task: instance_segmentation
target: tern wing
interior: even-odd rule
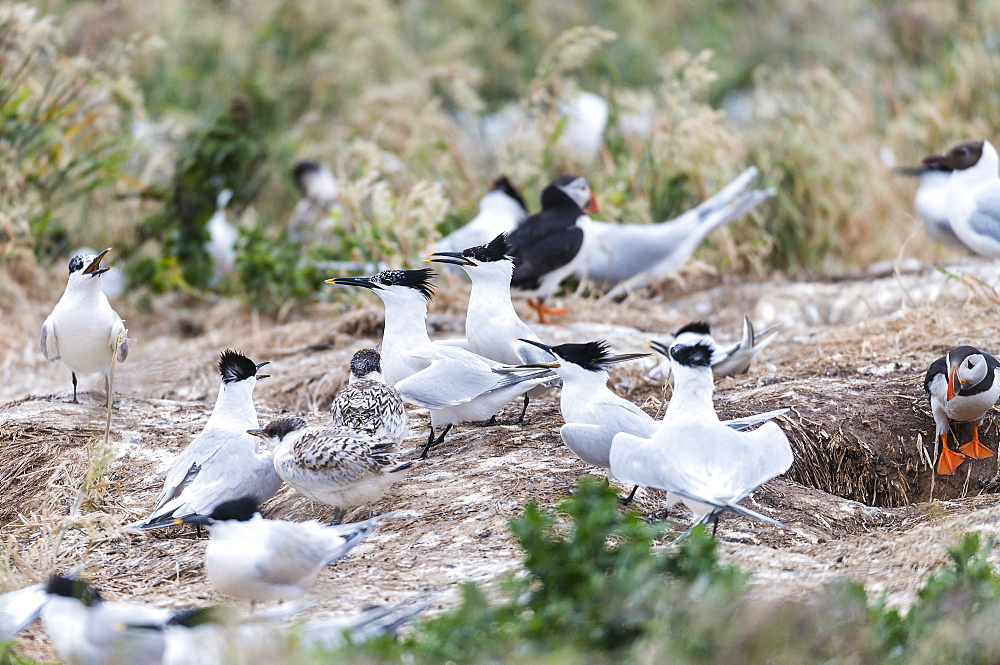
[[[41,350],[45,358],[51,361],[56,360],[60,358],[54,324],[51,317],[48,317],[43,324],[41,332],[40,343]]]
[[[395,386],[404,399],[424,408],[437,409],[459,405],[501,387],[501,382],[509,376],[518,380],[518,375],[499,374],[493,371],[487,363],[474,354],[456,355],[433,354],[431,363],[424,369],[398,382]]]
[[[423,597],[405,601],[391,607],[377,607],[366,610],[355,616],[317,619],[311,620],[301,627],[301,635],[304,640],[315,646],[321,646],[325,649],[333,650],[343,645],[345,632],[349,635],[350,642],[356,645],[383,634],[390,633],[433,604],[429,598]]]
[[[609,457],[612,441],[616,432],[599,425],[566,423],[560,429],[560,436],[567,447],[582,460],[588,464],[606,469],[610,467]]]
[[[282,481],[273,468],[273,456],[270,452],[257,453],[257,439],[241,431],[214,428],[203,432],[180,454],[168,473],[160,496],[150,515],[140,528],[148,529],[172,525],[172,517],[196,514],[209,514],[219,502],[251,495],[262,503],[276,492]]]
[[[34,621],[41,612],[48,598],[44,585],[38,584],[0,595],[0,642],[8,641]]]
[[[757,424],[762,423],[777,417],[789,411],[788,407],[760,413],[759,414],[738,418],[720,421],[723,424],[735,430],[745,430]]]
[[[988,237],[995,242],[1000,243],[1000,186],[991,186],[978,194],[975,198],[975,206],[969,217],[968,225],[976,234]]]

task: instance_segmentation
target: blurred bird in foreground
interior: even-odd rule
[[[208,526],[211,539],[205,551],[205,570],[208,580],[222,593],[254,603],[259,601],[296,599],[304,595],[321,569],[339,559],[356,546],[374,530],[378,521],[372,520],[346,525],[324,525],[316,521],[296,522],[266,519],[259,515],[255,498],[246,497],[219,504],[208,514],[186,516],[176,522]]]

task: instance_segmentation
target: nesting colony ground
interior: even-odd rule
[[[903,606],[965,530],[1000,536],[1000,511],[990,493],[1000,478],[996,459],[966,463],[952,479],[933,477],[934,427],[921,382],[928,365],[955,344],[973,344],[996,354],[1000,331],[996,293],[967,275],[1000,285],[1000,268],[972,259],[949,268],[954,277],[925,266],[823,282],[728,283],[720,277],[695,277],[618,302],[568,297],[562,303],[574,311],[564,327],[535,327],[542,339],[555,343],[606,338],[620,351],[642,351],[648,338],[665,339],[686,321],[707,319],[721,341],[735,340],[745,311],[760,328],[783,321],[782,333],[744,376],[717,383],[716,407],[730,417],[781,407],[792,409],[781,421],[797,455],[791,471],[747,498],[748,505],[791,526],[787,531],[727,516],[718,530],[724,557],[754,572],[760,595],[778,598],[799,597],[840,576],[858,579]],[[116,531],[150,509],[171,459],[204,427],[218,389],[215,361],[221,349],[231,346],[274,365],[255,393],[262,421],[288,411],[321,423],[333,394],[346,382],[348,359],[357,348],[374,345],[381,335],[382,308],[371,294],[362,294],[355,306],[317,304],[307,319],[277,324],[263,323],[226,302],[207,305],[173,297],[155,302],[155,314],[133,315],[126,304],[117,304],[134,338],[132,355],[115,378],[120,396],[111,421],[111,448],[102,462],[106,412],[90,394],[80,406],[68,404],[69,371],[45,361],[37,349],[37,330],[58,295],[4,311],[7,338],[0,343],[0,517],[6,560],[0,567],[0,592],[83,564],[88,577],[109,595],[178,607],[224,601],[205,581],[200,561],[206,542],[186,527],[129,536]],[[388,515],[378,531],[344,560],[322,572],[312,592],[315,614],[346,612],[365,604],[390,602],[471,580],[488,583],[518,567],[519,554],[505,524],[531,499],[548,508],[570,492],[579,474],[594,473],[560,443],[558,394],[554,392],[529,407],[527,426],[510,426],[520,404],[510,404],[495,427],[460,427],[383,500],[350,516]],[[669,396],[650,359],[615,368],[613,388],[659,416]],[[433,336],[461,336],[468,287],[449,275],[431,307]],[[264,508],[268,516],[295,519],[329,514],[286,488]],[[35,627],[22,637],[21,652],[51,659],[45,636]],[[416,449],[426,437],[427,412],[414,410],[407,446]],[[634,507],[647,516],[661,511],[662,494],[641,490]],[[997,449],[998,428],[992,416],[982,433],[985,444]],[[89,469],[79,517],[69,516]],[[691,517],[678,510],[679,530]],[[438,606],[447,606],[455,596],[444,594]]]

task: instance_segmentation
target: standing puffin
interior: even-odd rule
[[[556,290],[563,279],[576,270],[578,265],[587,260],[587,242],[590,235],[590,220],[586,213],[597,212],[597,202],[589,185],[583,177],[571,175],[560,175],[543,190],[541,198],[542,210],[526,219],[506,237],[510,246],[510,254],[516,260],[510,287],[529,297],[528,303],[538,314],[540,322],[545,323],[545,314],[565,314],[564,310],[543,307],[544,300]]]
[[[936,433],[942,444],[942,450],[937,466],[937,472],[942,475],[952,475],[966,458],[981,459],[993,456],[994,452],[982,445],[979,440],[979,427],[1000,396],[1000,364],[994,357],[971,346],[957,346],[932,363],[926,375],[924,389],[929,393],[932,411],[936,426]],[[972,440],[955,451],[948,447],[947,441],[951,421],[972,423]]]

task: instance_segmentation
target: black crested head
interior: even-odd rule
[[[502,233],[488,243],[478,246],[469,248],[462,251],[462,256],[468,258],[474,259],[480,263],[486,263],[499,261],[505,258],[512,259],[509,255],[510,249],[509,243],[506,237],[506,233]]]
[[[89,262],[85,261],[84,255],[78,255],[71,258],[69,262],[68,269],[70,274],[83,270],[87,266]]]
[[[695,321],[684,326],[675,332],[674,335],[676,337],[684,333],[692,333],[702,335],[710,335],[710,328],[708,323],[703,321]]]
[[[564,344],[551,347],[551,351],[564,360],[573,363],[591,371],[604,371],[609,365],[608,360],[611,356],[608,343],[604,339],[590,342],[575,344]]]
[[[255,376],[257,371],[257,365],[246,356],[239,352],[231,349],[227,349],[222,352],[218,365],[223,383],[229,383],[242,381]]]
[[[253,518],[254,514],[258,513],[258,505],[256,500],[250,496],[224,502],[216,506],[210,515],[211,519],[215,521],[227,521],[231,520],[242,521],[247,521]]]
[[[512,184],[506,176],[501,176],[493,182],[491,191],[501,191],[508,196],[518,202],[521,207],[524,211],[527,211],[527,206],[521,194]]]
[[[286,418],[282,418],[271,421],[262,431],[266,436],[281,439],[289,433],[306,427],[306,421],[298,417],[290,417]]]
[[[352,358],[350,365],[352,375],[359,378],[362,378],[374,372],[381,373],[380,354],[374,349],[363,349],[356,352]]]
[[[317,162],[309,160],[303,160],[296,163],[293,168],[292,173],[293,178],[297,186],[304,195],[305,189],[303,179],[308,176],[321,170],[321,165]]]
[[[673,345],[669,350],[669,354],[671,359],[681,365],[692,367],[710,367],[713,350],[712,346],[707,342],[700,341],[692,345],[678,344]]]
[[[425,299],[430,300],[433,294],[434,285],[431,281],[436,275],[433,271],[427,268],[408,270],[385,270],[375,275],[372,280],[387,286],[403,286],[411,288],[421,293]]]
[[[50,595],[75,598],[81,601],[84,605],[89,607],[101,602],[103,600],[98,591],[92,586],[85,581],[78,578],[71,578],[58,575],[53,575],[46,584],[45,592]]]

